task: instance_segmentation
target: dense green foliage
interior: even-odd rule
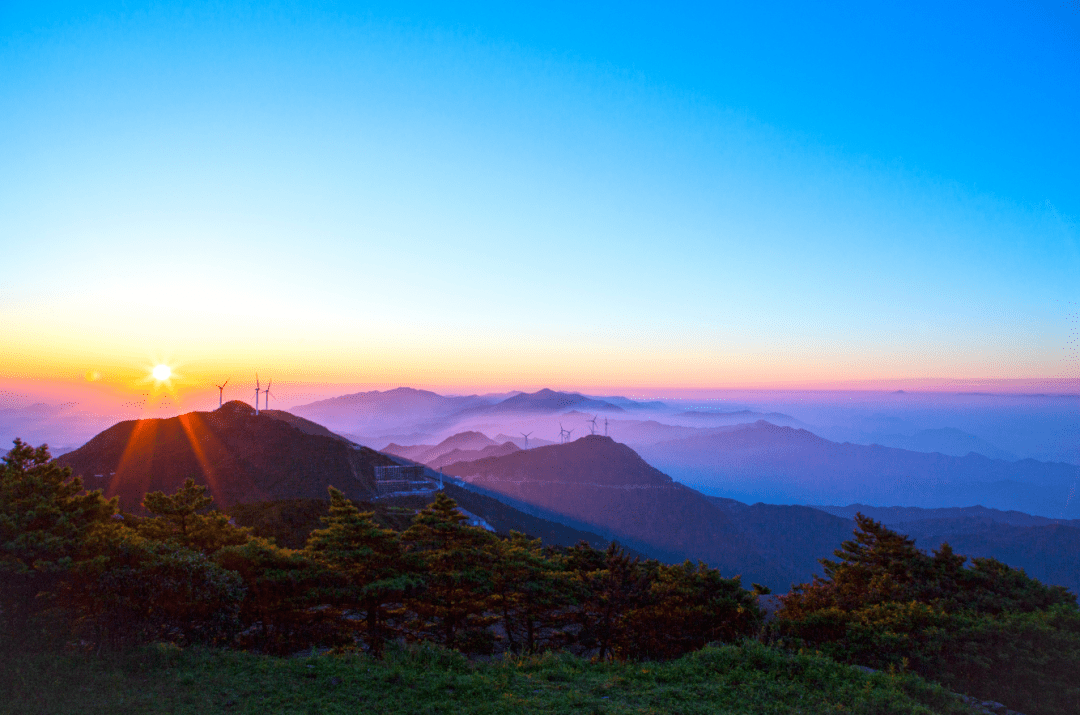
[[[0,656],[0,691],[9,695],[0,702],[1,715],[111,715],[118,712],[186,714],[218,713],[347,714],[470,713],[480,715],[511,713],[578,714],[789,715],[795,713],[819,715],[971,715],[972,711],[944,689],[907,674],[867,674],[820,656],[788,654],[753,642],[709,648],[664,663],[596,662],[557,652],[479,662],[431,644],[388,648],[383,660],[351,654],[284,659],[228,650],[181,649],[164,644],[94,658],[48,653],[21,654],[18,658]]]
[[[175,494],[149,493],[142,502],[150,517],[117,514],[115,505],[50,463],[48,452],[17,442],[0,472],[0,657],[7,659],[4,687],[29,693],[39,681],[27,662],[47,671],[62,662],[89,678],[93,669],[120,662],[117,688],[142,703],[129,654],[173,653],[157,676],[182,678],[164,699],[177,711],[196,710],[209,694],[184,690],[184,683],[223,668],[222,691],[249,693],[233,702],[252,710],[268,706],[304,709],[273,681],[293,679],[290,663],[197,648],[208,646],[278,655],[329,649],[337,653],[308,663],[317,671],[333,672],[353,698],[368,698],[383,711],[572,711],[789,712],[795,703],[807,712],[965,712],[953,697],[916,676],[1035,715],[1080,711],[1080,616],[1074,596],[988,558],[968,562],[945,545],[929,556],[909,540],[860,515],[856,535],[824,563],[826,575],[786,595],[776,621],[766,630],[755,593],[701,563],[667,564],[631,555],[614,543],[602,551],[586,542],[555,548],[516,532],[504,537],[473,526],[444,493],[419,510],[362,510],[331,487],[329,508],[299,549],[277,544],[215,511],[205,489],[189,479]],[[29,712],[70,710],[74,704],[35,692]],[[330,709],[347,707],[332,688],[308,701]],[[834,660],[883,670],[873,677],[835,664]],[[459,653],[481,658],[503,655],[488,666],[470,664]],[[762,634],[773,640],[773,648],[745,640]],[[416,688],[386,687],[414,680]],[[88,649],[104,660],[85,660]]]
[[[253,535],[271,539],[281,546],[293,549],[303,549],[311,533],[323,525],[322,518],[328,515],[330,502],[324,499],[293,498],[274,501],[232,505],[227,511],[237,525],[251,528]],[[371,511],[380,526],[400,531],[407,529],[416,510],[427,503],[420,499],[407,497],[373,503],[360,501],[356,505],[360,511]]]
[[[189,477],[174,495],[166,495],[161,492],[146,493],[142,506],[156,518],[138,521],[138,531],[148,538],[161,541],[171,541],[188,548],[211,554],[224,546],[244,544],[249,540],[250,529],[235,527],[228,516],[218,511],[209,511],[214,499],[206,495],[207,487],[195,484]]]
[[[13,448],[4,458],[0,478],[0,603],[4,617],[6,637],[16,639],[42,611],[56,607],[60,588],[89,556],[85,545],[94,529],[105,525],[115,511],[115,502],[106,502],[97,491],[84,495],[81,480],[70,478],[70,471],[51,464],[47,447],[35,449],[17,439]]]
[[[388,640],[427,641],[469,653],[536,653],[557,647],[604,659],[674,659],[711,641],[732,641],[756,633],[762,618],[751,593],[702,564],[673,566],[632,558],[615,544],[603,552],[583,542],[572,548],[548,548],[517,533],[505,538],[471,525],[444,493],[413,515],[403,532],[381,526],[372,511],[362,511],[331,487],[329,512],[301,549],[286,548],[232,524],[228,516],[212,510],[212,499],[190,479],[173,495],[151,491],[142,502],[151,517],[122,516],[96,492],[81,496],[82,484],[48,462],[48,453],[18,444],[6,462],[0,516],[4,529],[3,566],[14,577],[5,582],[3,612],[11,622],[49,624],[59,639],[76,638],[98,650],[156,641],[219,644],[283,654],[319,647],[358,648],[379,656]],[[6,637],[15,642],[14,624]]]
[[[958,691],[997,701],[1031,715],[1080,711],[1080,616],[1074,595],[1059,587],[1049,587],[993,559],[975,559],[970,567],[945,544],[930,556],[916,548],[911,540],[859,514],[855,540],[846,542],[836,553],[837,560],[822,560],[826,575],[784,597],[775,630],[790,643],[812,647],[839,660],[877,668],[895,667],[908,668]]]

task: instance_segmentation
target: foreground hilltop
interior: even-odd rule
[[[123,421],[99,434],[83,446],[56,459],[57,464],[71,468],[89,488],[102,488],[107,497],[119,496],[122,508],[136,511],[146,491],[174,492],[188,476],[208,486],[217,505],[225,508],[238,503],[298,497],[325,499],[328,485],[336,486],[353,499],[368,499],[375,493],[374,466],[397,464],[390,457],[356,444],[304,419],[275,410],[256,414],[248,404],[233,400],[213,412],[193,412],[172,418]]]

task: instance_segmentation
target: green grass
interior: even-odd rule
[[[870,715],[972,712],[946,691],[910,675],[868,674],[816,655],[791,655],[751,642],[735,646],[711,647],[669,663],[594,663],[562,653],[475,663],[456,653],[427,645],[390,650],[383,662],[353,654],[283,659],[240,652],[159,645],[101,657],[39,653],[0,654],[0,713],[203,713],[350,713],[687,713],[792,714],[864,713]]]

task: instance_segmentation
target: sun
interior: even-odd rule
[[[151,373],[154,379],[160,382],[168,380],[172,375],[172,370],[168,365],[162,364],[154,366]]]

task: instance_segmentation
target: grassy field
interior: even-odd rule
[[[954,696],[913,676],[864,673],[814,655],[791,656],[751,642],[740,646],[711,647],[670,663],[593,663],[565,654],[474,663],[456,653],[429,646],[392,649],[383,662],[353,654],[282,659],[234,651],[191,649],[162,645],[100,657],[29,653],[0,655],[0,712],[13,714],[114,713],[479,713],[807,713],[862,713],[877,715],[908,713],[971,713]]]

